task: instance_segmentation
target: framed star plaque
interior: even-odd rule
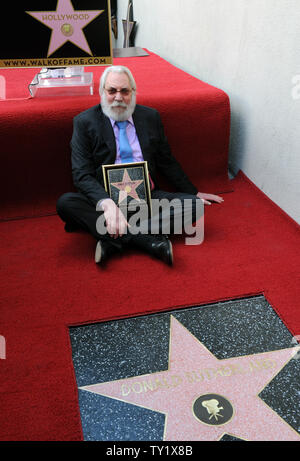
[[[1,7],[2,17],[5,21],[5,26],[1,27],[0,34],[1,43],[5,43],[0,52],[0,68],[47,67],[95,66],[112,64],[111,21],[110,0],[25,0],[21,2],[4,2]]]
[[[148,213],[148,216],[151,216],[151,197],[149,177],[147,164],[146,160],[141,162],[126,163],[107,165],[102,166],[105,190],[107,191],[113,201],[124,211],[129,215],[138,211],[144,211]]]

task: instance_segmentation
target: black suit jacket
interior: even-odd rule
[[[114,164],[116,157],[116,144],[113,129],[109,119],[102,112],[101,105],[97,105],[77,115],[73,121],[73,134],[71,142],[72,156],[72,172],[74,184],[77,190],[85,195],[95,206],[99,200],[109,197],[104,188],[102,169],[102,164]],[[133,115],[133,119],[144,159],[148,164],[149,175],[157,188],[157,171],[161,172],[175,187],[177,191],[193,194],[197,194],[197,189],[190,181],[175,158],[173,157],[165,135],[159,113],[154,109],[145,106],[137,105]]]

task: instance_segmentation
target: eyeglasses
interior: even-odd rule
[[[119,92],[122,96],[128,96],[132,91],[131,89],[125,88],[120,89],[122,90],[117,90],[116,88],[112,88],[106,89],[105,87],[105,89],[109,95],[115,95]]]

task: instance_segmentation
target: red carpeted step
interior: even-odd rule
[[[0,220],[23,216],[39,216],[54,212],[57,198],[63,193],[72,189],[70,154],[70,141],[72,134],[72,118],[82,111],[99,103],[99,79],[104,69],[103,67],[92,67],[95,85],[93,96],[60,97],[38,97],[31,99],[2,101],[0,107],[1,161],[4,174],[0,186],[1,205],[0,212]],[[229,98],[223,91],[197,79],[177,68],[153,53],[148,56],[135,58],[116,58],[113,64],[120,64],[130,67],[137,82],[137,102],[157,109],[161,114],[173,153],[197,187],[204,192],[221,193],[232,190],[227,173],[230,120],[230,109]],[[2,73],[7,82],[7,98],[28,97],[27,86],[39,69],[4,69]]]

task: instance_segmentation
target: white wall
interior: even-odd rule
[[[135,45],[147,48],[164,58],[176,66],[205,81],[224,90],[230,96],[232,115],[230,154],[230,168],[235,174],[240,168],[263,191],[295,220],[300,224],[300,28],[300,0],[133,0],[134,8],[134,18],[138,23]],[[126,18],[128,0],[118,0],[119,38],[116,46],[123,47],[123,31],[121,20]]]

